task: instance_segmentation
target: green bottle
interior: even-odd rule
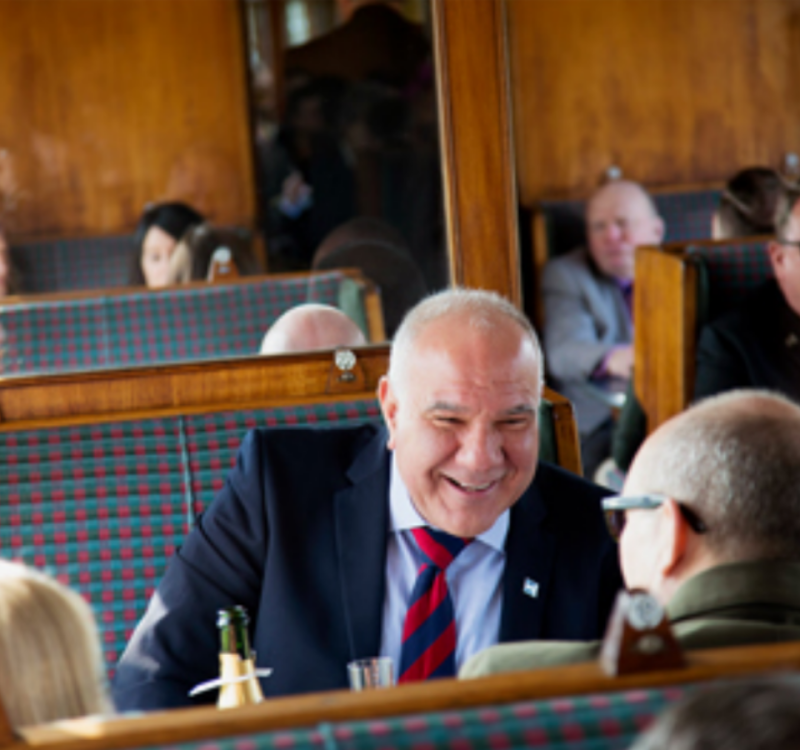
[[[223,683],[220,688],[217,705],[220,709],[260,703],[264,698],[258,681],[255,675],[255,654],[250,647],[248,631],[249,618],[246,609],[240,605],[219,610],[217,623],[220,633],[220,676]]]

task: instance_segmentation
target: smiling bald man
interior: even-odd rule
[[[189,704],[188,689],[218,673],[216,610],[234,603],[250,611],[259,664],[275,670],[262,686],[267,695],[277,695],[347,687],[347,662],[379,655],[392,657],[402,680],[449,676],[472,655],[493,644],[524,639],[585,639],[599,636],[621,581],[614,546],[605,528],[600,503],[604,491],[556,467],[538,462],[542,360],[537,337],[525,316],[496,294],[470,290],[449,290],[424,300],[409,313],[393,340],[389,373],[380,383],[379,396],[386,427],[366,425],[336,429],[253,430],[243,441],[235,470],[171,563],[117,670],[113,694],[119,710],[156,709]]]

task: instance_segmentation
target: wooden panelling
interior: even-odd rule
[[[583,474],[577,423],[572,403],[567,399],[549,388],[545,386],[543,393],[544,398],[551,403],[555,441],[558,448],[558,465],[580,476]]]
[[[800,101],[796,95],[800,55],[800,0],[504,0],[507,8],[514,112],[516,162],[522,204],[531,205],[536,199],[583,193],[595,186],[608,165],[617,164],[627,176],[650,185],[705,183],[723,180],[740,167],[756,163],[779,166],[786,151],[800,152]],[[475,100],[483,101],[483,87],[475,86]]]
[[[639,248],[636,255],[635,281],[637,292],[634,296],[634,315],[636,320],[634,348],[635,352],[634,384],[637,397],[647,416],[648,431],[651,432],[668,419],[683,411],[691,401],[694,373],[696,326],[696,268],[688,263],[680,250],[666,251],[659,248]]]
[[[146,201],[181,198],[193,204],[220,224],[250,224],[255,213],[251,139],[248,118],[246,64],[240,4],[229,0],[145,0],[0,0],[0,111],[0,218],[11,236],[100,234],[130,231]]]
[[[368,719],[483,706],[492,706],[533,699],[664,686],[798,669],[800,665],[800,643],[786,643],[688,652],[685,668],[613,677],[605,676],[597,662],[513,673],[463,681],[447,679],[401,685],[388,690],[320,693],[297,697],[273,698],[259,705],[221,711],[213,707],[191,708],[109,720],[83,719],[25,729],[22,741],[7,746],[16,750],[102,750],[143,747],[295,727],[316,726],[321,723]]]
[[[442,136],[445,206],[453,283],[494,290],[521,304],[519,246],[516,227],[516,207],[513,159],[510,135],[510,106],[504,11],[502,0],[433,0],[440,126]]]
[[[372,346],[355,349],[357,361],[351,378],[342,378],[330,352],[313,352],[285,355],[259,356],[172,365],[103,370],[70,374],[0,378],[0,428],[2,432],[79,423],[89,423],[178,414],[209,412],[368,397],[377,393],[378,381],[388,368],[388,347]]]

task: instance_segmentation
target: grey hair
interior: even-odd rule
[[[631,746],[631,750],[738,750],[793,750],[800,746],[800,685],[796,676],[776,675],[766,677],[713,684],[694,689],[665,711],[649,729]]]
[[[709,530],[703,538],[709,549],[722,559],[741,560],[754,558],[800,560],[800,408],[782,396],[764,391],[743,390],[712,397],[701,402],[670,425],[669,439],[658,444],[659,451],[646,464],[648,485],[651,491],[663,493],[692,508],[704,521]]]
[[[418,336],[431,322],[453,315],[466,317],[465,324],[478,331],[489,332],[495,330],[502,324],[510,322],[517,326],[533,347],[538,365],[538,390],[540,394],[543,386],[544,361],[539,339],[529,319],[508,300],[494,292],[483,290],[454,287],[433,294],[425,298],[408,312],[397,330],[391,346],[389,373],[389,381],[397,388],[401,369],[414,356],[413,349]]]

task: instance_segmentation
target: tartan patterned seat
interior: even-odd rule
[[[222,488],[225,476],[234,467],[238,450],[246,432],[256,427],[325,426],[339,426],[381,421],[380,409],[377,400],[354,401],[313,404],[276,408],[195,415],[185,417],[186,445],[191,481],[190,487],[193,499],[193,512],[198,515],[211,502],[218,491]]]
[[[702,326],[722,313],[735,307],[743,302],[749,294],[768,279],[772,278],[773,274],[767,251],[767,242],[755,242],[746,240],[741,242],[720,243],[704,246],[689,246],[686,251],[687,255],[696,266],[698,270],[697,303],[697,327],[698,335]]]
[[[132,234],[123,235],[34,241],[14,245],[11,256],[24,271],[25,288],[28,293],[39,293],[125,286],[129,283],[131,257],[134,250],[134,238]]]
[[[630,746],[633,739],[665,707],[679,698],[689,688],[681,686],[525,702],[514,704],[357,721],[319,724],[315,727],[268,732],[209,740],[171,744],[169,750],[286,750],[290,748],[318,748],[322,750],[431,750],[441,748],[451,750],[485,750],[489,748],[508,750],[539,747],[563,750],[621,750]]]
[[[0,509],[0,553],[50,571],[63,582],[76,588],[94,607],[108,664],[115,664],[173,552],[186,532],[186,508],[179,419],[170,418],[0,433],[0,484],[3,488]]]
[[[0,433],[0,486],[4,487],[0,507],[0,555],[44,568],[78,590],[91,603],[97,618],[108,667],[117,662],[163,573],[165,566],[203,507],[210,502],[235,461],[236,453],[246,430],[257,426],[330,425],[380,419],[377,401],[362,399],[309,405],[127,421]]]
[[[126,293],[83,299],[32,301],[0,307],[0,324],[4,333],[1,362],[4,373],[25,374],[137,364],[156,364],[180,361],[217,358],[221,356],[256,353],[265,331],[280,314],[300,303],[314,301],[336,306],[355,281],[338,270],[293,278],[262,277],[256,281],[225,284],[177,287],[155,292],[138,289]]]
[[[665,242],[675,242],[710,238],[711,224],[711,217],[719,202],[721,190],[699,190],[694,191],[653,194],[653,198],[664,221],[666,230]],[[569,251],[580,245],[585,244],[585,223],[584,219],[585,201],[542,201],[537,205],[545,220],[548,248],[547,257],[554,257]]]

